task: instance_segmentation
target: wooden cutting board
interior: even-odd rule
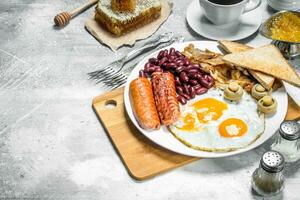
[[[107,134],[123,162],[129,173],[132,177],[138,180],[144,180],[167,171],[181,166],[199,159],[199,158],[190,157],[178,154],[165,149],[155,144],[140,133],[131,122],[125,111],[123,97],[124,88],[120,88],[115,90],[94,98],[93,103],[93,107],[103,126],[106,130]],[[289,97],[289,107],[286,119],[295,119],[300,117],[300,108]]]

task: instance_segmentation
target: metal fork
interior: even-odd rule
[[[127,79],[127,78],[133,69],[137,66],[139,62],[136,62],[136,63],[129,67],[125,69],[121,72],[116,73],[115,76],[111,77],[111,79],[102,81],[102,83],[111,89],[114,89],[119,87],[126,83]],[[170,45],[174,43],[182,42],[184,41],[184,37],[182,36],[177,36],[179,37],[174,37],[173,39],[159,48],[160,49],[165,48],[165,47]]]
[[[134,50],[130,52],[126,55],[120,59],[115,61],[111,63],[107,66],[102,69],[92,72],[88,73],[92,79],[100,80],[98,82],[107,78],[109,79],[110,77],[116,73],[120,72],[123,68],[126,62],[128,62],[132,56],[136,55],[140,53],[144,50],[149,48],[154,47],[160,44],[170,41],[174,34],[172,33],[174,32],[168,32],[158,36],[157,38],[147,43],[142,47]]]

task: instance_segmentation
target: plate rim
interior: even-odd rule
[[[132,75],[136,68],[141,68],[142,63],[144,63],[146,59],[152,56],[157,54],[161,49],[159,49],[147,55],[142,59],[141,59],[128,77],[128,78],[125,85],[123,97],[124,101],[124,105],[126,112],[126,113],[129,117],[130,120],[139,131],[142,134],[147,138],[156,144],[165,149],[183,155],[196,157],[203,158],[212,158],[227,157],[240,154],[254,149],[265,143],[268,140],[275,134],[275,132],[265,139],[265,140],[258,143],[256,141],[250,145],[244,148],[239,149],[234,151],[226,152],[210,152],[198,150],[196,150],[195,154],[186,153],[185,153],[163,145],[152,139],[151,137],[144,133],[144,129],[140,127],[134,115],[132,110],[131,105],[129,94],[129,86],[130,82],[134,79],[129,79]],[[167,49],[173,46],[180,45],[188,44],[192,43],[196,46],[201,46],[197,44],[206,43],[208,43],[217,47],[218,43],[215,41],[204,40],[198,41],[194,40],[192,41],[187,41],[174,44],[168,46],[163,48],[163,49]],[[284,100],[284,104],[286,105],[284,109],[284,113],[280,116],[281,120],[282,121],[283,121],[288,109],[288,97],[286,91],[284,87],[283,87],[278,90],[282,90],[284,96],[282,100]],[[129,109],[126,105],[130,105],[130,111]],[[206,155],[196,155],[196,154],[200,154],[202,153]],[[152,131],[148,130],[146,131],[155,132],[155,130]],[[138,78],[138,74],[136,74],[136,78]],[[190,150],[191,148],[184,146]],[[133,116],[133,120],[132,121],[131,115]],[[161,126],[163,127],[163,129],[167,127]],[[179,140],[178,142],[182,144]],[[204,47],[201,48],[205,48],[205,44]]]

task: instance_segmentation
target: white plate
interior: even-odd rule
[[[245,148],[230,152],[219,153],[217,152],[208,152],[196,150],[190,148],[186,146],[178,140],[169,132],[165,126],[158,130],[154,131],[147,130],[143,129],[139,126],[137,121],[134,116],[130,102],[129,95],[129,86],[130,82],[138,77],[139,72],[143,67],[150,57],[157,57],[158,51],[154,53],[145,57],[133,70],[129,77],[125,86],[124,97],[125,107],[128,115],[133,123],[141,133],[154,142],[163,147],[172,151],[182,154],[190,156],[207,158],[224,157],[233,155],[248,151],[262,144],[274,134],[279,127],[280,123],[283,121],[287,111],[288,102],[287,99],[287,95],[283,87],[279,90],[273,93],[273,96],[277,99],[278,103],[278,109],[275,115],[271,117],[266,118],[266,125],[265,132],[253,143],[249,146]],[[196,41],[194,42],[183,42],[185,43],[174,44],[167,48],[173,47],[177,50],[182,51],[187,44],[193,43],[197,48],[204,49],[206,48],[212,51],[216,52],[220,52],[217,46],[217,43],[212,41]]]
[[[189,6],[187,10],[186,17],[188,23],[191,28],[198,34],[210,39],[217,40],[229,40],[234,41],[243,39],[250,36],[255,33],[258,29],[261,23],[262,19],[262,14],[261,7],[249,12],[244,14],[240,17],[239,22],[232,25],[226,25],[218,26],[213,24],[205,17],[203,12],[199,4],[199,0],[194,0]]]

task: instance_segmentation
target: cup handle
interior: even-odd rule
[[[254,1],[252,0],[248,0],[247,6],[246,7],[243,13],[245,13],[253,10],[257,8],[261,5],[262,1],[263,0],[259,0],[255,5],[250,6],[248,5],[250,1]]]

